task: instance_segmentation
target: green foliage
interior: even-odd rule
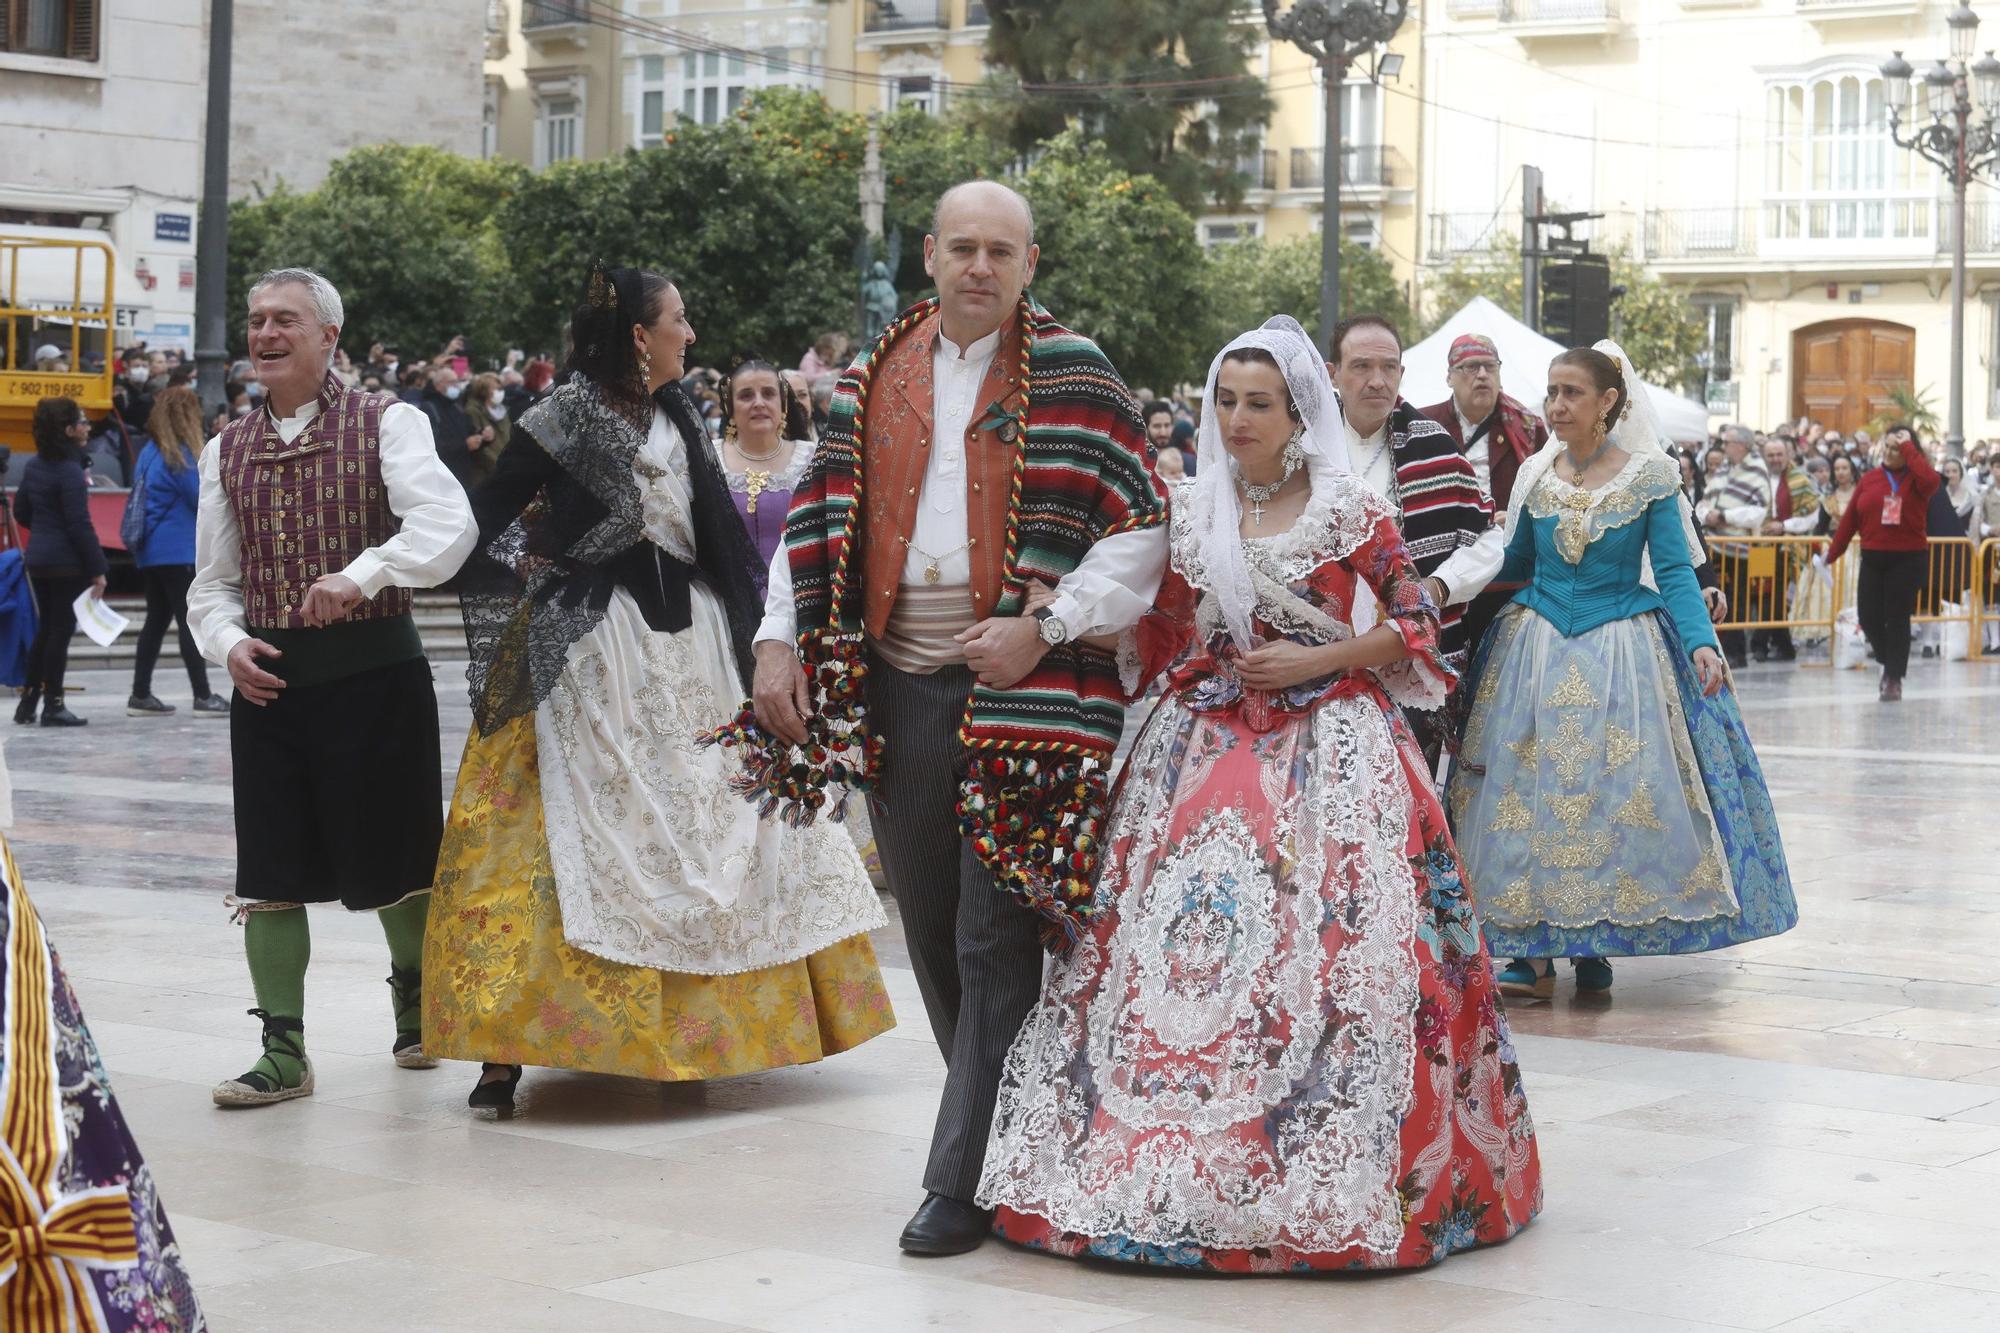
[[[1907,424],[1921,439],[1941,438],[1943,431],[1930,388],[1918,393],[1910,384],[1898,384],[1889,389],[1889,404],[1868,423],[1871,434],[1878,437],[1886,430]]]
[[[1698,387],[1703,377],[1695,361],[1706,346],[1707,330],[1700,314],[1681,291],[1657,279],[1626,251],[1611,251],[1611,284],[1625,290],[1612,303],[1612,331],[1643,379],[1671,387]],[[1517,318],[1521,307],[1522,269],[1519,237],[1511,234],[1496,235],[1485,251],[1460,255],[1426,275],[1423,283],[1426,337],[1474,296],[1484,295]]]
[[[1130,384],[1173,383],[1203,354],[1204,330],[1199,316],[1204,261],[1190,216],[1151,177],[1127,175],[1104,148],[1071,131],[1050,142],[1021,185],[1035,211],[1041,262],[1032,288],[1036,297],[1067,325],[1097,341]]]
[[[302,194],[280,189],[262,201],[232,205],[230,247],[231,347],[240,351],[244,342],[243,297],[257,272],[293,264],[316,268],[341,290],[345,304],[350,355],[376,340],[402,345],[407,358],[427,356],[454,334],[464,333],[478,356],[498,355],[509,332],[503,310],[508,267],[491,219],[528,174],[516,164],[469,159],[428,146],[384,145],[357,149],[335,163],[322,187]]]
[[[1208,266],[1203,307],[1211,319],[1205,346],[1217,350],[1240,333],[1279,313],[1291,314],[1317,339],[1321,280],[1321,237],[1307,234],[1273,242],[1255,238],[1214,251]],[[1345,238],[1341,244],[1341,309],[1345,314],[1376,313],[1390,319],[1406,342],[1411,340],[1415,323],[1402,287],[1384,255]]]
[[[1243,185],[1234,168],[1244,151],[1254,148],[1274,106],[1260,79],[1250,72],[1250,58],[1264,39],[1262,23],[1238,22],[1241,0],[994,0],[985,57],[1014,78],[990,80],[972,101],[975,117],[992,138],[1026,154],[1071,128],[1102,144],[1112,161],[1134,176],[1151,175],[1186,209],[1197,210],[1213,199],[1230,205],[1241,197]],[[1185,84],[1194,79],[1207,80],[1202,102],[1190,102]],[[1058,86],[1022,96],[1019,85]]]

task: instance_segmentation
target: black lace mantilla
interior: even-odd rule
[[[736,666],[747,691],[751,670],[750,648],[761,610],[753,579],[758,557],[737,516],[722,473],[687,396],[676,383],[661,388],[652,399],[682,436],[688,465],[696,560],[691,566],[655,547],[646,536],[634,463],[646,433],[608,402],[598,387],[578,376],[523,415],[515,442],[502,455],[491,480],[472,496],[481,534],[481,547],[456,581],[466,624],[470,701],[482,736],[533,710],[556,688],[570,647],[602,622],[613,590],[623,584],[638,595],[653,627],[677,632],[689,628],[688,583],[698,578],[717,594],[725,609]]]

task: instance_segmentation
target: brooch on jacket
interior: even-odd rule
[[[991,431],[1002,444],[1011,446],[1019,436],[1020,428],[1015,409],[1008,407],[1013,394],[990,403],[977,427],[978,431]]]

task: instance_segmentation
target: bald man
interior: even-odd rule
[[[1166,562],[1165,493],[1147,465],[1144,430],[1131,394],[1100,350],[1024,295],[1040,256],[1027,200],[999,183],[969,182],[940,198],[924,258],[938,295],[897,317],[840,382],[813,470],[795,494],[785,549],[773,561],[753,687],[766,794],[809,813],[824,790],[838,794],[870,735],[881,743],[873,821],[885,877],[898,903],[919,988],[949,1070],[924,1179],[928,1195],[899,1241],[907,1253],[938,1256],[974,1249],[990,1231],[991,1213],[975,1201],[1004,1058],[1040,990],[1043,942],[1060,949],[1079,931],[1095,849],[1067,845],[1079,825],[997,814],[1003,784],[1014,807],[1052,811],[1081,788],[1081,817],[1108,808],[1104,779],[1127,704],[1112,653],[1085,639],[1125,632],[1150,608]]]

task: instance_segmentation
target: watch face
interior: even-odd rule
[[[1046,642],[1052,645],[1058,645],[1065,641],[1066,633],[1064,624],[1052,616],[1046,616],[1041,619],[1040,632]]]

